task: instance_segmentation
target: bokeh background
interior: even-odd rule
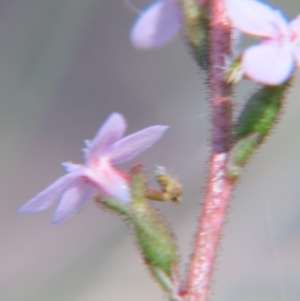
[[[134,7],[143,8],[151,1],[133,0],[131,4],[116,0],[0,0],[0,245],[0,301],[116,301],[121,300],[142,301],[164,300],[165,296],[151,279],[139,256],[129,229],[116,216],[101,210],[91,203],[83,212],[65,224],[55,227],[49,226],[53,208],[37,215],[21,216],[16,214],[18,208],[64,173],[59,163],[70,160],[81,163],[83,139],[92,138],[100,125],[111,112],[122,112],[128,121],[128,133],[156,124],[166,124],[172,126],[163,139],[133,162],[144,162],[149,179],[153,178],[155,164],[161,164],[171,169],[184,185],[184,201],[179,207],[169,203],[155,205],[163,213],[176,234],[182,257],[182,272],[186,272],[186,263],[192,247],[192,240],[205,185],[208,154],[209,108],[202,80],[204,76],[193,63],[179,37],[165,48],[148,52],[141,52],[132,48],[129,41],[129,32],[136,15]],[[287,99],[282,119],[265,145],[263,145],[244,172],[231,204],[214,276],[212,301],[298,301],[300,297],[300,124],[299,79]],[[294,18],[300,11],[300,2],[296,0],[272,1],[272,4],[283,7],[290,18]],[[250,94],[253,87],[246,82],[240,85],[236,94],[236,112],[240,109],[246,96]]]

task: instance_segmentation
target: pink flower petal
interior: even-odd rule
[[[299,44],[300,36],[300,15],[298,15],[295,19],[291,21],[289,25],[290,29],[298,38],[297,40]]]
[[[93,140],[88,143],[86,142],[88,148],[85,151],[85,155],[87,163],[99,157],[105,150],[122,137],[126,129],[126,122],[124,118],[121,114],[117,113],[112,113],[107,119],[98,131]]]
[[[298,17],[290,22],[291,40],[291,42],[294,46],[294,54],[297,64],[298,68],[300,68],[300,14]]]
[[[177,33],[181,25],[181,19],[177,1],[175,0],[159,0],[150,5],[140,16],[135,23],[131,31],[131,41],[133,45],[137,48],[145,49],[149,49],[162,46],[169,42]]]
[[[294,62],[293,53],[290,45],[286,43],[286,45],[274,42],[265,42],[260,44],[250,47],[244,52],[242,60],[242,65],[245,72],[248,77],[257,82],[268,85],[278,85],[284,82],[290,76],[294,66]]]
[[[297,63],[297,67],[300,68],[300,45],[297,45],[294,49],[294,55]]]
[[[120,140],[115,143],[111,148],[108,155],[113,165],[114,164],[119,164],[130,160],[137,156],[143,152],[150,147],[159,140],[168,128],[168,126],[162,126],[158,125],[156,126],[152,126],[128,136],[127,136]]]
[[[93,192],[94,188],[82,178],[80,178],[72,184],[63,194],[56,210],[51,221],[51,224],[55,225],[63,222],[69,219],[79,211],[83,209],[91,199]]]
[[[60,164],[62,165],[62,166],[65,170],[65,171],[69,173],[72,172],[76,171],[82,167],[82,165],[70,162],[64,162]]]
[[[18,213],[34,213],[39,212],[45,210],[51,206],[60,198],[63,193],[73,182],[77,180],[81,173],[76,172],[72,173],[69,173],[55,181],[55,182],[24,205],[19,209]]]
[[[270,6],[259,1],[251,0],[226,0],[227,13],[234,28],[238,29],[244,33],[251,35],[260,37],[275,38],[287,31],[288,25],[287,21],[281,11],[275,9]]]
[[[127,180],[123,174],[122,174],[111,165],[108,158],[102,157],[98,162],[93,168],[87,168],[85,171],[85,177],[100,190],[100,192],[104,193],[124,203],[129,203],[131,199],[129,185]]]

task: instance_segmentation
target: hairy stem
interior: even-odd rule
[[[224,0],[209,0],[210,20],[210,65],[209,84],[212,115],[212,128],[211,135],[212,151],[209,168],[209,175],[207,189],[195,239],[194,250],[191,259],[186,295],[186,300],[191,301],[207,301],[209,297],[210,284],[218,245],[225,217],[227,206],[230,198],[234,183],[227,178],[225,174],[225,167],[227,158],[227,154],[231,144],[232,122],[232,114],[231,89],[230,85],[225,82],[223,69],[224,65],[225,55],[230,54],[230,28],[225,15]]]
[[[187,284],[187,301],[207,301],[209,297],[210,285],[212,273],[218,245],[221,233],[227,207],[233,187],[233,183],[228,180],[225,176],[226,153],[220,153],[212,156],[210,164],[210,168],[209,181],[206,194],[205,199],[200,218],[194,247],[194,252],[191,259],[188,283]]]

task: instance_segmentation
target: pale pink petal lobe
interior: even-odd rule
[[[233,27],[247,34],[256,36],[261,37],[276,38],[282,33],[286,32],[288,25],[287,21],[283,14],[279,11],[270,6],[259,1],[251,0],[226,0],[226,7],[229,18],[232,23]]]
[[[144,49],[149,49],[159,47],[164,45],[170,41],[177,33],[181,25],[181,20],[180,11],[176,0],[158,0],[151,5],[146,9],[145,9],[135,23],[131,31],[131,41],[133,45],[137,48]]]
[[[79,211],[83,209],[90,200],[93,194],[93,187],[82,178],[76,181],[70,186],[68,188],[63,194],[61,198],[58,206],[52,218],[51,223],[52,225],[56,225],[65,221],[69,219]]]
[[[297,63],[297,67],[300,68],[300,45],[298,45],[294,47],[294,55]]]
[[[120,139],[123,135],[126,129],[126,122],[124,118],[121,114],[117,113],[112,113],[107,119],[101,127],[91,142],[87,143],[88,148],[85,151],[85,156],[87,161],[93,160],[96,156],[100,156],[109,147],[115,142]]]
[[[137,132],[131,135],[125,137],[114,144],[109,151],[109,157],[113,165],[114,164],[119,164],[130,160],[137,156],[143,152],[150,147],[159,140],[168,128],[167,126],[156,125],[158,126],[153,126]]]
[[[39,212],[45,210],[51,206],[60,198],[63,193],[73,182],[77,180],[79,173],[70,173],[55,181],[55,182],[24,205],[19,209],[18,213],[34,213]]]
[[[66,170],[65,171],[69,173],[69,172],[73,172],[76,171],[82,167],[82,165],[70,162],[65,162],[61,163],[62,167]]]
[[[292,72],[293,71],[294,63],[293,53],[290,44],[283,45],[279,43],[273,42],[265,42],[260,44],[250,47],[244,52],[242,60],[242,65],[245,72],[248,77],[256,82],[268,85],[277,85],[281,84],[288,79]]]
[[[300,68],[300,14],[298,17],[290,22],[290,26],[292,42],[294,46],[294,53],[296,60],[298,68]]]
[[[300,15],[298,15],[295,19],[291,21],[289,25],[290,29],[293,33],[294,34],[298,37],[298,41],[299,43],[300,35]]]
[[[86,169],[85,174],[89,181],[91,181],[93,185],[97,188],[103,193],[108,195],[124,203],[129,203],[131,199],[130,194],[130,190],[128,182],[124,175],[113,167],[109,162],[108,158],[101,158],[99,161],[99,167],[92,170],[90,169]]]

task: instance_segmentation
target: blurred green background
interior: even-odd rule
[[[0,301],[96,301],[141,300],[145,301],[164,300],[164,296],[144,268],[131,235],[124,223],[115,216],[98,208],[91,203],[83,212],[63,225],[51,227],[49,221],[54,208],[37,215],[21,216],[16,214],[18,208],[64,173],[58,163],[66,161],[82,162],[81,150],[84,139],[92,138],[100,125],[112,111],[121,112],[127,118],[130,133],[155,124],[166,124],[172,127],[158,144],[134,161],[144,163],[149,180],[153,178],[155,164],[161,164],[173,170],[185,187],[183,202],[179,207],[169,203],[156,205],[167,218],[178,238],[178,244],[182,254],[182,271],[185,272],[187,259],[191,251],[193,235],[205,185],[208,155],[209,111],[202,74],[193,63],[179,37],[164,49],[148,52],[139,52],[131,47],[128,36],[136,15],[129,6],[117,0],[0,0],[0,188],[1,192],[0,231]],[[300,299],[300,114],[299,79],[290,93],[281,120],[267,144],[263,145],[244,173],[231,204],[214,277],[212,301],[295,301]],[[295,18],[300,11],[300,2],[296,0],[278,1],[272,3],[283,7],[290,18]],[[237,92],[236,111],[242,107],[243,99],[250,94],[253,87],[248,82],[240,84]],[[151,2],[144,0],[131,0],[140,9]]]

